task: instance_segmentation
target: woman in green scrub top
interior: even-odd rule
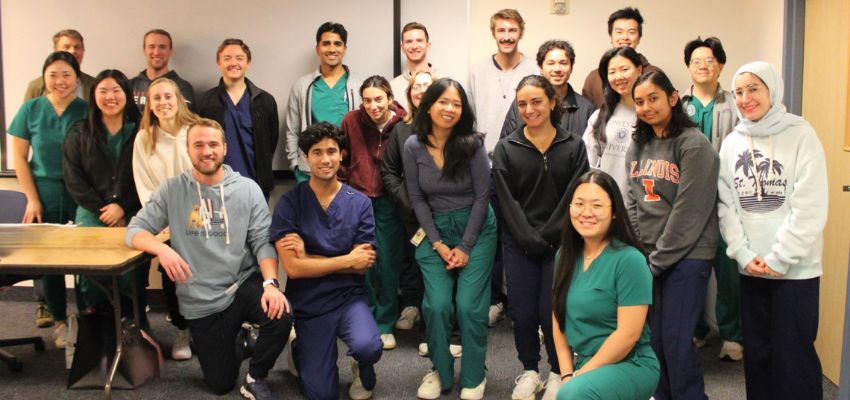
[[[73,123],[68,132],[64,146],[64,177],[67,189],[78,205],[75,218],[76,225],[88,227],[124,227],[141,207],[133,179],[132,163],[133,145],[141,114],[131,102],[128,108],[128,99],[132,99],[129,81],[123,73],[117,70],[104,70],[96,77],[89,98],[93,100],[89,105],[88,118]],[[94,307],[105,303],[105,298],[99,290],[92,288],[88,278],[82,277],[79,282],[87,304]],[[136,269],[139,294],[145,282],[146,269]],[[129,289],[130,277],[126,275],[122,277],[122,289]]]
[[[557,399],[648,399],[654,394],[660,376],[659,363],[650,345],[650,333],[646,320],[649,306],[652,302],[652,276],[639,242],[636,238],[616,182],[610,175],[598,170],[591,170],[572,182],[567,191],[567,198],[571,198],[569,218],[565,223],[560,249],[555,262],[555,274],[553,292],[553,337],[560,367],[562,385],[557,394]]]
[[[26,101],[18,111],[7,130],[12,137],[12,153],[18,182],[27,199],[27,206],[22,223],[66,223],[74,219],[76,204],[65,188],[62,165],[62,147],[68,127],[74,122],[85,117],[87,103],[75,96],[80,74],[79,65],[71,53],[59,51],[50,54],[44,62],[43,73],[46,95]],[[56,322],[54,329],[55,343],[58,348],[64,348],[67,332],[64,276],[52,275],[43,278],[45,301]],[[84,309],[78,295],[78,308]],[[27,159],[31,149],[32,157]]]

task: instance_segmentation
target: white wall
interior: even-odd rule
[[[607,19],[611,12],[627,6],[638,7],[644,19],[643,37],[638,48],[653,64],[663,69],[678,89],[684,90],[691,84],[684,63],[683,52],[685,43],[699,36],[717,36],[723,42],[727,55],[727,64],[720,79],[721,85],[728,89],[732,75],[738,67],[749,61],[760,60],[771,62],[781,71],[784,12],[783,0],[715,0],[708,2],[669,0],[596,1],[576,0],[569,1],[570,11],[568,15],[560,16],[549,14],[549,0],[470,0],[470,66],[496,51],[496,46],[489,29],[489,19],[492,14],[502,8],[517,8],[526,22],[526,31],[519,47],[524,54],[535,58],[538,45],[546,40],[556,38],[569,40],[576,50],[576,63],[570,82],[576,90],[580,91],[587,74],[597,67],[601,55],[611,47],[607,31]]]
[[[392,0],[360,0],[356,2],[332,0],[283,1],[165,0],[128,1],[86,0],[71,2],[64,0],[16,1],[1,2],[3,53],[3,74],[6,120],[8,125],[20,105],[27,83],[40,74],[45,57],[52,51],[52,35],[61,29],[75,28],[85,37],[86,53],[81,69],[93,76],[105,68],[118,68],[131,78],[146,66],[142,50],[142,35],[151,28],[164,28],[172,34],[175,43],[170,66],[194,85],[196,93],[216,85],[220,75],[215,63],[216,48],[225,37],[242,38],[252,48],[253,63],[247,77],[272,94],[278,102],[282,128],[290,86],[295,80],[318,66],[315,50],[315,33],[320,24],[328,20],[343,23],[349,32],[348,49],[345,60],[355,73],[363,77],[374,74],[392,75]],[[279,140],[275,168],[284,169],[284,140]]]
[[[468,77],[469,53],[470,46],[469,37],[469,12],[468,1],[450,0],[434,0],[430,1],[412,0],[400,0],[400,23],[401,27],[410,22],[415,21],[422,23],[428,30],[431,43],[431,49],[428,55],[429,60],[436,69],[438,77],[450,77],[465,85]],[[406,57],[401,52],[400,59],[403,71],[406,64]]]

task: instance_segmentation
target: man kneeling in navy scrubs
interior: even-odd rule
[[[376,383],[374,364],[381,358],[383,346],[377,325],[371,313],[365,291],[365,274],[375,261],[376,238],[373,212],[369,197],[336,180],[341,158],[341,150],[345,145],[345,137],[338,128],[328,123],[319,123],[311,126],[301,133],[298,144],[310,166],[311,178],[282,195],[274,210],[269,238],[274,243],[288,277],[286,292],[294,310],[296,338],[291,347],[306,398],[323,400],[338,399],[337,336],[345,342],[355,362],[352,367],[354,379],[349,389],[351,399],[370,399]]]

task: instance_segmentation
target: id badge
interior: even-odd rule
[[[426,236],[425,230],[420,227],[409,241],[416,247],[418,247],[425,238]]]

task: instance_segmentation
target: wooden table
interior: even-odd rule
[[[89,276],[107,276],[111,278],[111,288],[102,287],[95,280],[91,281],[107,293],[115,313],[116,351],[104,387],[104,398],[109,399],[111,395],[112,381],[122,354],[122,334],[120,296],[118,280],[120,276],[140,265],[149,265],[150,255],[126,246],[124,240],[126,228],[74,227],[50,225],[27,225],[5,224],[0,226],[0,274],[44,275],[49,274],[73,274]],[[139,321],[138,300],[134,281],[132,295],[135,323]],[[159,239],[165,241],[167,237],[160,234]]]

